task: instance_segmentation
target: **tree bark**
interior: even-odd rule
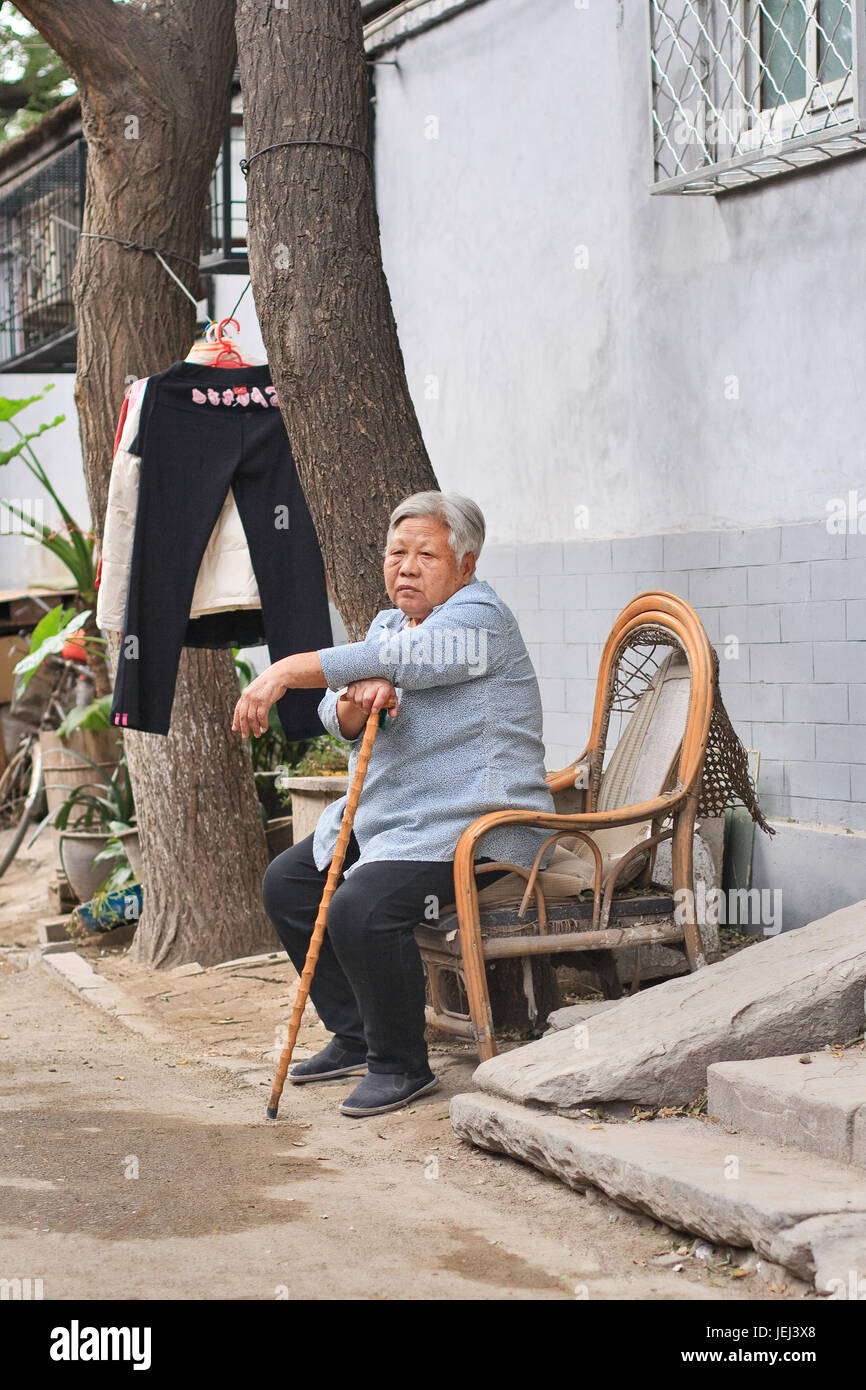
[[[20,10],[58,52],[78,83],[88,152],[84,230],[160,248],[174,273],[197,295],[199,245],[208,183],[228,114],[234,57],[233,0],[158,0],[147,5],[96,0],[21,0]],[[230,653],[183,651],[169,737],[127,732],[125,742],[141,830],[146,882],[143,914],[132,952],[142,962],[166,967],[195,959],[206,965],[277,943],[261,903],[261,878],[268,859],[248,748],[229,728],[238,688]],[[98,538],[103,530],[115,425],[127,382],[161,370],[187,353],[194,334],[194,308],[154,256],[85,235],[80,242],[74,286],[78,332],[78,368],[75,388],[91,517]]]
[[[351,637],[362,635],[377,609],[389,605],[382,584],[382,552],[388,515],[395,504],[410,493],[437,487],[409,393],[381,256],[373,180],[367,152],[368,101],[367,70],[359,0],[283,0],[280,5],[238,0],[236,25],[247,145],[250,268],[257,314],[306,498],[317,530],[335,601]],[[275,149],[253,158],[267,146],[289,140],[322,142]]]

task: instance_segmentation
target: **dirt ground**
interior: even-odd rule
[[[470,1086],[475,1056],[459,1043],[435,1047],[431,1059],[443,1089],[410,1109],[363,1121],[346,1118],[335,1109],[355,1079],[286,1089],[277,1123],[263,1118],[275,1060],[275,1031],[288,1017],[296,976],[280,955],[203,971],[194,967],[158,974],[133,968],[121,952],[100,958],[95,946],[83,952],[97,970],[143,1001],[155,1029],[146,1040],[105,1011],[78,998],[30,958],[37,918],[47,915],[46,883],[51,846],[17,860],[0,885],[0,1278],[42,1278],[45,1299],[211,1299],[676,1300],[802,1298],[806,1287],[745,1252],[714,1251],[592,1192],[582,1194],[514,1160],[482,1152],[454,1138],[448,1119],[449,1095]],[[310,1010],[295,1055],[310,1055],[327,1037]]]

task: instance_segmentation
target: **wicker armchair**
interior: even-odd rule
[[[485,963],[503,959],[552,955],[562,963],[584,962],[598,973],[608,998],[622,993],[612,953],[617,948],[662,944],[683,950],[692,971],[706,963],[695,911],[692,846],[696,816],[716,816],[739,797],[759,824],[768,829],[754,798],[745,752],[731,727],[718,688],[718,658],[695,611],[683,600],[665,591],[639,594],[619,615],[602,652],[589,743],[573,764],[547,776],[557,810],[551,815],[507,807],[484,815],[468,826],[458,842],[455,858],[455,908],[444,910],[437,929],[423,923],[415,931],[428,979],[428,1021],[444,1031],[475,1040],[482,1061],[496,1053]],[[506,867],[512,872],[478,893],[473,868],[479,842],[488,830],[505,823],[524,823],[551,831],[531,869],[497,863],[480,867],[480,873]],[[673,892],[653,889],[652,875],[659,844],[671,840]],[[613,717],[631,716],[605,767],[605,758]],[[544,870],[539,863],[549,847],[553,858]],[[465,994],[468,1015],[455,1001]]]

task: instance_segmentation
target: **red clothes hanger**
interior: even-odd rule
[[[240,333],[240,326],[235,318],[225,318],[217,324],[214,342],[222,349],[215,358],[213,366],[218,367],[222,365],[227,357],[234,359],[231,365],[244,365],[243,358],[235,345],[224,336],[224,330],[229,325],[234,325],[236,331]]]

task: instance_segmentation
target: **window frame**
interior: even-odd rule
[[[681,0],[684,11],[703,13],[698,17],[717,56],[701,87],[700,98],[708,118],[713,108],[737,118],[737,108],[727,103],[733,81],[743,117],[737,121],[733,140],[702,140],[703,160],[689,170],[685,147],[676,138],[677,113],[668,114],[656,104],[661,99],[670,101],[671,86],[665,52],[666,37],[660,21],[672,27],[677,11],[663,0],[647,0],[646,22],[650,75],[650,107],[652,134],[652,174],[650,188],[652,194],[717,194],[866,148],[866,0],[849,0],[852,33],[850,70],[831,82],[818,82],[820,0],[803,0],[810,7],[805,60],[808,84],[806,95],[794,101],[762,105],[765,66],[761,62],[760,37],[761,7],[757,0]],[[725,143],[737,153],[727,155],[722,147]],[[669,171],[672,154],[676,172]]]

